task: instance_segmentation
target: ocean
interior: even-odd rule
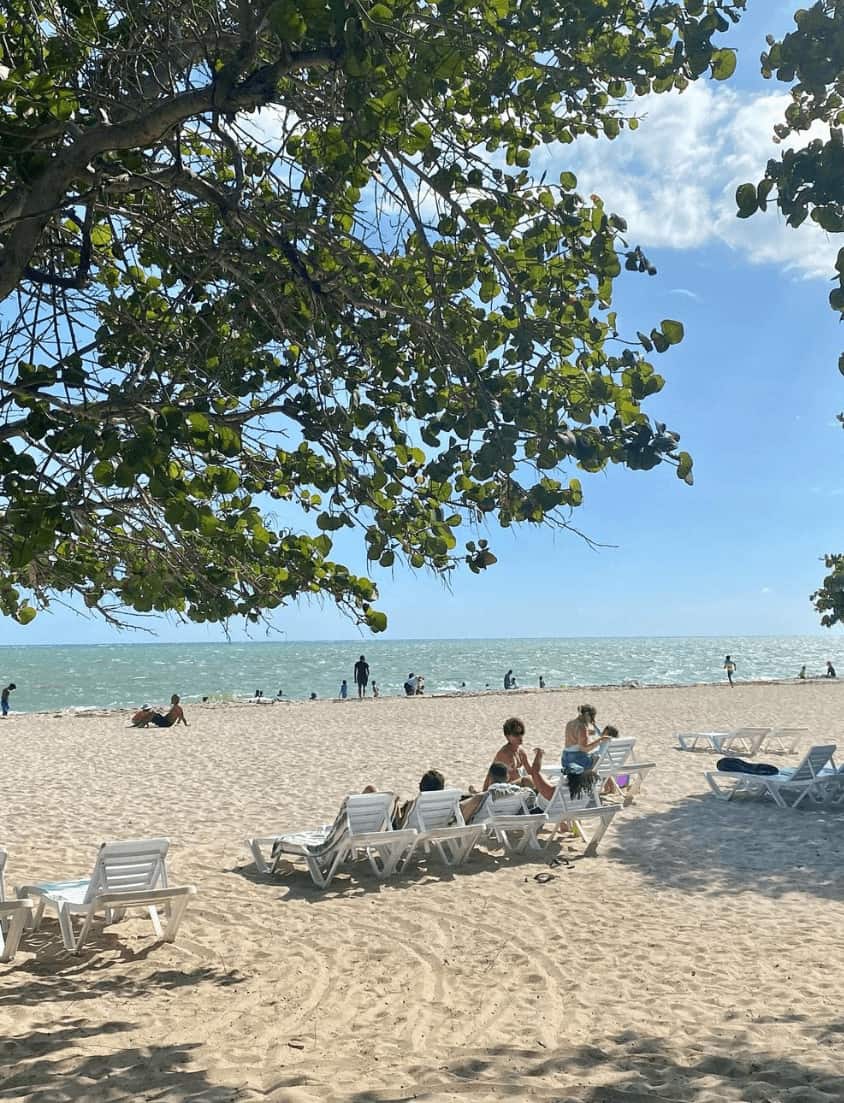
[[[629,681],[654,685],[723,682],[723,657],[729,652],[737,664],[736,681],[793,678],[805,663],[809,677],[822,675],[830,658],[844,677],[840,635],[729,638],[718,637],[383,640],[341,642],[131,643],[99,646],[0,646],[0,683],[18,685],[11,697],[12,712],[163,705],[175,691],[187,702],[210,698],[252,697],[257,689],[272,698],[280,689],[287,698],[336,697],[343,677],[353,695],[353,665],[361,653],[365,654],[382,695],[400,694],[408,673],[423,674],[427,693],[453,693],[503,689],[504,673],[511,669],[519,687],[537,687],[540,674],[548,687],[614,685]]]

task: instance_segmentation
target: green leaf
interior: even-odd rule
[[[664,319],[661,323],[661,331],[671,346],[681,343],[684,337],[684,328],[681,322],[668,319]]]
[[[736,53],[731,49],[722,49],[714,50],[711,60],[711,69],[713,78],[718,81],[722,81],[728,79],[734,74],[736,67]]]
[[[758,205],[757,190],[754,185],[747,183],[739,186],[736,191],[736,202],[739,209],[738,214],[739,218],[748,218],[758,210]]]

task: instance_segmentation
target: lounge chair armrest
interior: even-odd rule
[[[177,897],[188,896],[196,894],[197,890],[194,884],[157,889],[106,892],[97,894],[95,898],[97,907],[124,907],[133,905],[148,906],[153,906]]]

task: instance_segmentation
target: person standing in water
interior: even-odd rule
[[[370,669],[364,655],[360,655],[359,659],[354,666],[354,680],[357,686],[358,694],[359,699],[366,696],[366,690],[369,679]]]
[[[729,654],[726,655],[723,667],[726,673],[730,686],[733,687],[733,675],[737,666]]]
[[[347,680],[343,679],[341,683],[338,696],[339,696],[339,699],[343,700],[347,699],[348,695],[348,687]]]

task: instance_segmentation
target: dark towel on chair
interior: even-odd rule
[[[758,762],[748,762],[739,758],[731,757],[723,757],[716,762],[716,769],[721,772],[736,772],[749,774],[770,776],[779,773],[778,768],[772,765]]]

